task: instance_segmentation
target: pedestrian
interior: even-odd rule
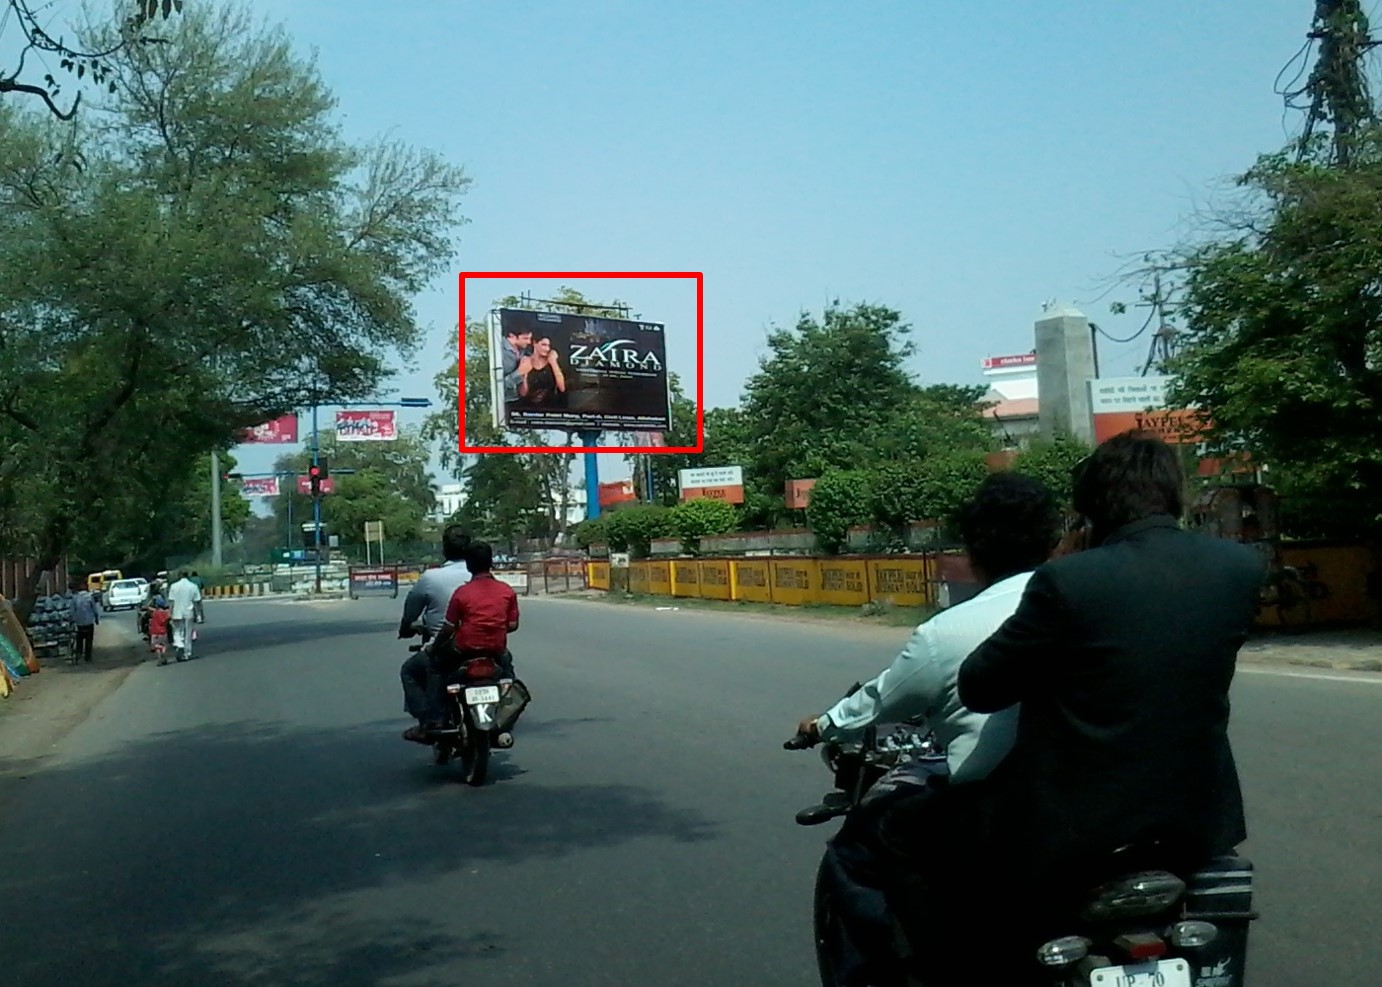
[[[188,577],[191,582],[196,586],[199,595],[194,605],[194,612],[195,622],[199,624],[205,622],[203,601],[205,589],[204,580],[199,575],[197,571],[193,570]]]
[[[158,656],[158,665],[162,666],[168,663],[167,653],[169,641],[169,630],[171,622],[171,612],[165,599],[160,596],[154,599],[149,619],[149,636],[151,652]]]
[[[74,663],[81,660],[89,663],[93,661],[94,634],[95,628],[100,619],[94,596],[79,580],[74,579],[69,582],[73,597],[72,608],[72,617],[76,630],[75,652],[73,658]]]
[[[169,590],[168,597],[171,608],[172,645],[180,660],[191,659],[195,637],[194,621],[196,604],[201,600],[201,593],[186,571],[182,571]]]

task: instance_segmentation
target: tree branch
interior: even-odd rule
[[[79,107],[81,99],[81,92],[77,93],[71,108],[66,114],[57,107],[47,90],[41,87],[17,82],[12,80],[0,81],[0,93],[11,92],[22,93],[37,96],[45,102],[53,115],[64,121],[69,121],[73,119]]]

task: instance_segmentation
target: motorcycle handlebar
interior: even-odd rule
[[[783,744],[785,750],[804,750],[814,746],[818,740],[806,734],[799,733]]]

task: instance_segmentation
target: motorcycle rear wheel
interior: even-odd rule
[[[462,754],[462,773],[466,783],[474,787],[482,786],[486,781],[491,751],[491,739],[489,733],[468,726]]]

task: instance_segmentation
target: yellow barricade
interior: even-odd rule
[[[699,565],[695,560],[678,560],[670,563],[671,595],[675,597],[692,598],[700,596],[700,588]]]
[[[631,562],[629,569],[629,592],[634,594],[645,595],[650,593],[650,579],[651,563],[645,561]]]
[[[874,602],[888,602],[894,605],[907,607],[928,605],[933,602],[931,598],[932,578],[931,567],[928,560],[914,558],[873,559],[867,562],[871,595]]]
[[[649,587],[648,592],[654,595],[672,596],[671,562],[649,562]]]
[[[731,586],[732,598],[737,601],[765,603],[772,603],[771,572],[768,561],[746,560],[736,560],[730,563],[731,571]]]
[[[770,559],[772,602],[789,605],[805,605],[819,600],[819,562],[813,558]]]
[[[701,598],[727,601],[732,598],[731,573],[731,563],[725,560],[699,561],[699,582]]]
[[[587,583],[590,588],[595,589],[609,590],[611,577],[609,562],[590,562],[587,567]]]
[[[820,589],[817,598],[819,602],[830,605],[854,607],[864,606],[870,602],[867,564],[860,560],[823,560],[818,563]]]

